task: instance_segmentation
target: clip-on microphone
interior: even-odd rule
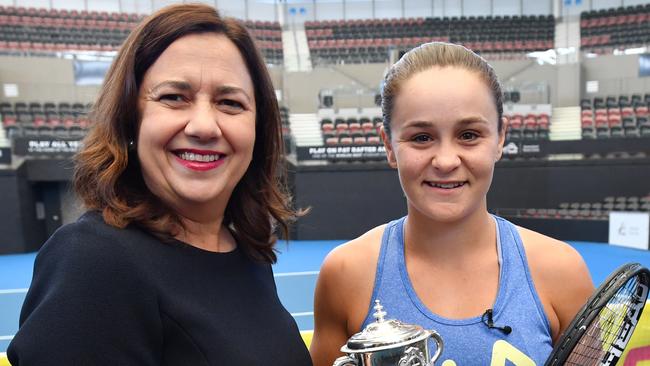
[[[493,310],[491,309],[487,309],[484,314],[483,314],[481,319],[482,321],[488,328],[493,329],[497,329],[504,333],[506,335],[510,334],[512,332],[512,328],[511,327],[507,325],[503,326],[504,327],[494,325],[493,316]],[[487,321],[486,319],[487,316]]]

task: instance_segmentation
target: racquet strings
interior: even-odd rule
[[[634,276],[628,280],[600,310],[595,318],[587,328],[566,361],[564,365],[577,365],[581,366],[590,365],[596,365],[604,361],[605,356],[609,355],[616,341],[622,338],[630,339],[624,334],[631,331],[635,324],[636,319],[630,319],[630,307],[634,307],[639,308],[638,304],[645,301],[644,292],[641,285],[639,287],[639,276]]]

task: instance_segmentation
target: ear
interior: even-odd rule
[[[394,151],[391,143],[390,138],[386,132],[383,126],[380,129],[380,133],[386,152],[388,163],[391,167],[395,169],[397,168],[397,164]]]
[[[500,160],[502,156],[505,139],[509,121],[506,117],[502,117],[502,127],[500,131],[499,131],[497,155],[495,157],[495,162]]]

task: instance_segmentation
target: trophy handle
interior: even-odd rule
[[[433,330],[429,330],[430,336],[436,344],[437,348],[435,353],[432,357],[430,361],[430,365],[433,366],[435,361],[438,359],[443,349],[443,341],[441,337],[437,332]]]
[[[356,360],[348,356],[341,356],[335,360],[332,366],[358,366],[358,364]]]

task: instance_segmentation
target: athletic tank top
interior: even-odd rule
[[[508,326],[512,328],[511,333],[506,335],[500,329],[489,328],[480,316],[464,319],[448,319],[432,313],[419,299],[408,276],[405,264],[403,234],[405,217],[388,223],[384,232],[376,271],[376,277],[370,307],[362,328],[374,321],[372,305],[376,299],[380,300],[389,319],[397,319],[405,323],[414,324],[437,331],[444,340],[444,350],[434,365],[441,366],[467,366],[478,365],[501,366],[524,366],[543,365],[552,349],[552,342],[549,323],[532,281],[521,239],[514,225],[499,217],[494,216],[496,223],[497,252],[500,265],[498,293],[493,308],[493,320],[495,326]],[[435,345],[430,341],[431,350],[435,349]]]

